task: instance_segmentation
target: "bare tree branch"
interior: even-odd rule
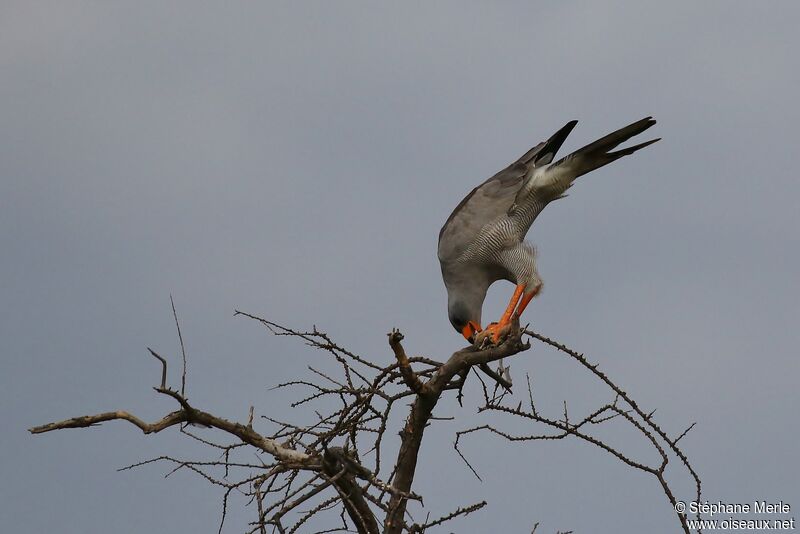
[[[410,365],[409,360],[400,342],[405,338],[398,330],[394,329],[388,334],[389,340],[389,344],[393,351],[399,365],[400,372],[406,384],[413,392],[419,394],[423,392],[424,385],[412,369]]]
[[[185,395],[187,364],[187,360],[184,342],[174,302],[172,295],[170,295],[170,301],[180,345],[182,358],[182,362],[181,387],[180,392],[183,397]],[[162,383],[162,389],[164,386]]]
[[[154,390],[177,401],[178,409],[151,423],[122,410],[80,416],[31,428],[33,435],[68,428],[83,428],[114,420],[127,421],[149,435],[177,425],[181,433],[206,446],[215,456],[205,459],[181,459],[164,456],[134,463],[122,469],[165,463],[170,466],[166,476],[180,470],[192,471],[209,483],[223,488],[220,532],[233,497],[240,496],[257,509],[249,534],[294,533],[313,524],[339,525],[323,532],[354,531],[364,534],[422,533],[446,522],[467,516],[487,506],[486,501],[460,508],[437,519],[415,522],[408,507],[410,500],[423,507],[422,497],[411,491],[426,427],[439,420],[452,418],[433,415],[439,399],[452,390],[460,404],[470,371],[475,366],[497,384],[492,391],[477,372],[485,399],[480,414],[503,414],[547,429],[520,435],[495,426],[497,419],[456,433],[454,448],[474,474],[478,475],[459,445],[474,433],[487,432],[513,442],[576,438],[607,451],[627,466],[656,477],[670,503],[676,500],[664,474],[671,454],[677,456],[696,480],[698,500],[701,482],[677,444],[694,425],[671,440],[653,420],[653,412],[644,413],[620,387],[577,352],[532,331],[521,329],[516,317],[497,345],[485,339],[455,352],[444,363],[424,356],[409,357],[403,346],[403,335],[395,328],[387,338],[394,357],[389,363],[377,364],[346,349],[315,327],[310,332],[292,329],[238,310],[235,314],[258,321],[274,335],[294,337],[329,356],[336,369],[309,365],[311,379],[297,379],[274,386],[300,393],[290,407],[311,406],[310,420],[291,422],[291,418],[258,415],[251,405],[243,425],[195,408],[186,397],[186,353],[174,303],[171,299],[183,360],[180,391],[167,387],[167,360],[151,349],[147,350],[162,363],[161,382]],[[615,399],[578,418],[567,410],[567,399],[563,399],[564,413],[550,417],[536,409],[530,377],[524,401],[514,398],[503,366],[495,373],[488,364],[517,355],[531,347],[522,336],[533,336],[577,361],[611,389]],[[651,465],[600,439],[592,430],[612,420],[621,420],[646,438],[661,460]],[[407,410],[400,432],[400,446],[393,464],[385,466],[386,447],[401,414],[397,410]],[[208,438],[202,428],[190,431],[186,424],[213,429],[217,434]],[[219,432],[227,438],[232,442],[219,441]]]
[[[485,364],[515,354],[528,348],[522,341],[517,319],[514,325],[514,329],[500,345],[484,348],[468,347],[453,354],[432,376],[423,386],[412,404],[411,411],[401,432],[401,444],[395,466],[394,487],[405,494],[410,491],[416,470],[418,456],[425,428],[440,397],[455,376],[475,365]],[[408,501],[400,495],[394,494],[389,503],[389,511],[384,522],[384,533],[393,534],[402,532],[404,527],[403,519]],[[396,344],[400,345],[400,339],[395,339]]]

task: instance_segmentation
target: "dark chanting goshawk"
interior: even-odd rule
[[[515,316],[519,316],[541,289],[542,283],[536,268],[534,248],[523,240],[535,219],[548,203],[562,197],[578,177],[658,141],[654,139],[612,152],[617,146],[657,123],[652,117],[647,117],[618,130],[553,163],[554,156],[578,121],[570,121],[546,141],[535,146],[516,161],[475,188],[461,201],[446,221],[439,234],[438,252],[443,278],[448,294],[448,316],[453,327],[471,342],[480,331],[497,343],[503,330]],[[489,286],[497,280],[507,280],[517,285],[508,306],[498,322],[492,323],[482,332],[481,323],[482,306]]]

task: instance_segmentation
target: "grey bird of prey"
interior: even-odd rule
[[[438,252],[443,278],[448,294],[448,316],[453,327],[471,342],[481,330],[482,306],[489,286],[497,280],[507,280],[517,285],[507,308],[498,322],[490,324],[483,333],[497,342],[501,333],[515,315],[519,316],[543,285],[536,268],[534,247],[524,241],[525,235],[540,212],[552,201],[563,197],[577,178],[658,141],[654,139],[626,148],[614,151],[617,146],[653,126],[657,122],[648,116],[610,134],[553,163],[555,155],[578,121],[570,121],[547,140],[535,146],[515,162],[473,189],[458,205],[446,221],[439,234]]]

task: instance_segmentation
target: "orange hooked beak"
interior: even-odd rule
[[[473,342],[475,334],[482,330],[479,324],[473,321],[468,321],[466,325],[462,329],[462,334],[467,341]]]

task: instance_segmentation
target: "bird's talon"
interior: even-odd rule
[[[486,346],[486,340],[492,345],[498,345],[505,338],[508,333],[512,323],[501,324],[496,322],[492,322],[484,329],[476,334],[475,345],[476,345],[482,348]]]

